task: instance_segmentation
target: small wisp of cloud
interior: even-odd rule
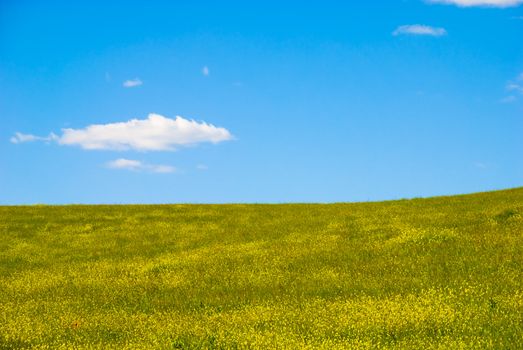
[[[523,0],[428,0],[427,2],[431,3],[440,4],[453,5],[461,7],[494,7],[501,8],[514,7],[519,5],[523,3]]]
[[[204,164],[198,164],[196,167],[197,170],[204,171],[208,170],[208,166]]]
[[[505,97],[500,100],[501,103],[511,103],[517,101],[519,95],[523,95],[523,83],[521,83],[523,80],[523,72],[522,72],[512,81],[508,83],[505,87],[506,90],[512,94]]]
[[[133,78],[135,79],[130,79],[123,82],[123,87],[127,88],[131,88],[140,86],[144,83],[138,78]]]
[[[208,76],[210,75],[210,71],[208,67],[209,66],[205,66],[202,68],[202,72],[203,76],[207,77]]]
[[[176,171],[175,167],[167,165],[150,164],[135,160],[128,159],[122,158],[117,159],[107,163],[106,166],[111,169],[120,169],[139,172],[162,173],[172,173]]]
[[[516,83],[512,82],[508,84],[507,83],[506,89],[507,91],[519,93],[521,95],[523,95],[523,85],[520,83]],[[521,76],[520,76],[516,79],[521,81]]]
[[[417,24],[411,25],[404,25],[400,26],[394,30],[392,34],[395,36],[404,35],[429,36],[438,37],[446,35],[447,31],[443,28],[429,26],[425,25]]]
[[[509,91],[513,91],[517,92],[521,94],[523,94],[523,86],[519,84],[513,83],[509,83],[506,87],[507,90]]]
[[[10,138],[10,142],[15,144],[38,141],[49,142],[58,140],[58,136],[53,133],[50,133],[47,137],[43,137],[37,136],[30,134],[26,134],[18,132],[16,132],[15,135]]]

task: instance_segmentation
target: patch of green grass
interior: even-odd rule
[[[0,348],[134,348],[190,349],[299,348],[348,349],[367,348],[427,349],[452,348],[523,348],[523,192],[522,188],[510,190],[461,196],[354,204],[225,205],[26,206],[0,208]]]

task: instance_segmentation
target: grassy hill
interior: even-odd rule
[[[523,188],[461,196],[353,204],[221,205],[164,205],[34,206],[0,207],[0,348],[205,348],[413,348],[523,348]]]

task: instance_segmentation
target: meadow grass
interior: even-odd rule
[[[31,348],[188,349],[197,348],[226,349],[364,349],[392,348],[403,349],[491,348],[508,349],[523,348],[523,188],[461,196],[351,204],[217,205],[130,205],[12,206],[0,207],[0,349]]]

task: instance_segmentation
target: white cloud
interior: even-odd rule
[[[45,137],[36,136],[31,134],[25,134],[18,132],[16,132],[14,136],[10,138],[10,142],[15,144],[28,142],[41,141],[49,142],[50,141],[54,141],[58,138],[54,133],[50,133],[49,136]]]
[[[477,7],[475,6],[484,7],[497,7],[501,8],[512,7],[517,6],[523,3],[523,0],[428,0],[428,2],[433,3],[448,4],[455,5],[461,7]]]
[[[137,170],[142,167],[142,163],[140,161],[121,158],[107,163],[108,168],[121,169]]]
[[[517,95],[513,95],[516,94],[523,95],[523,86],[521,83],[517,83],[513,81],[511,81],[505,86],[506,90],[514,94],[505,97],[500,100],[500,102],[505,103],[509,103],[514,102],[518,99]],[[523,73],[522,73],[516,77],[515,81],[523,81]]]
[[[197,170],[199,170],[203,171],[208,170],[208,166],[204,164],[199,164],[196,166]]]
[[[157,114],[149,114],[148,118],[144,120],[133,119],[125,122],[107,124],[91,125],[83,129],[62,129],[63,134],[58,141],[61,145],[77,145],[85,149],[92,150],[96,149],[117,150],[164,151],[171,151],[180,146],[186,146],[206,142],[217,143],[232,139],[230,132],[226,129],[202,122],[188,120],[178,116],[173,120]]]
[[[122,85],[124,86],[122,87],[130,88],[139,86],[143,84],[143,82],[138,78],[134,78],[136,79],[132,79],[124,81]]]
[[[506,87],[507,90],[510,91],[515,91],[521,93],[519,94],[523,94],[523,86],[520,85],[515,83],[509,83]]]
[[[209,68],[207,67],[209,66],[204,66],[202,69],[202,74],[205,76],[209,76],[210,72]]]
[[[176,168],[168,165],[164,165],[148,164],[137,160],[133,160],[122,158],[117,159],[107,163],[107,167],[114,169],[121,169],[135,171],[143,171],[157,173],[172,173],[176,171]]]
[[[176,168],[171,166],[165,165],[153,165],[151,169],[152,169],[153,172],[158,173],[171,173],[176,171]]]
[[[206,142],[215,144],[223,141],[232,140],[233,136],[227,129],[203,122],[198,122],[194,120],[188,120],[178,115],[174,120],[157,114],[149,114],[146,120],[133,119],[126,122],[90,125],[82,129],[62,128],[62,136],[51,134],[47,137],[41,137],[19,133],[11,138],[11,142],[16,143],[35,141],[54,141],[61,145],[78,146],[87,150],[126,150],[149,151],[173,151],[182,146],[188,146]]]
[[[447,34],[446,29],[442,28],[433,27],[425,25],[415,24],[413,25],[404,25],[400,26],[392,33],[394,36],[403,35],[423,35],[439,37]]]

